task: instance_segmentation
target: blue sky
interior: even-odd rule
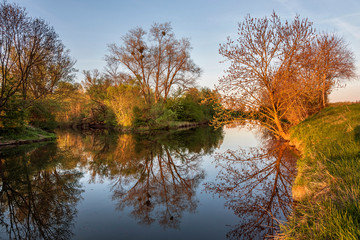
[[[193,48],[191,55],[196,64],[200,66],[203,72],[201,77],[198,81],[198,85],[212,88],[223,74],[227,64],[219,62],[224,59],[218,54],[219,44],[225,42],[227,36],[236,37],[237,25],[248,14],[254,17],[269,16],[273,10],[283,19],[291,20],[297,14],[314,22],[314,27],[318,30],[336,32],[348,42],[350,48],[355,54],[358,73],[360,73],[360,0],[251,0],[184,0],[180,1],[170,0],[97,0],[8,0],[8,2],[15,2],[26,8],[30,16],[42,18],[54,27],[63,42],[71,52],[71,56],[77,60],[76,67],[79,71],[77,77],[79,82],[83,79],[82,70],[88,70],[96,68],[102,70],[105,65],[104,56],[108,53],[107,45],[111,43],[120,43],[120,38],[131,29],[138,26],[148,29],[155,22],[170,22],[177,37],[186,37],[190,38]],[[360,81],[349,82],[344,89],[336,90],[330,97],[330,101],[351,101],[360,100]]]

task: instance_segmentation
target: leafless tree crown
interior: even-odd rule
[[[105,57],[109,66],[120,65],[124,71],[134,79],[140,87],[142,95],[147,103],[156,102],[167,99],[174,86],[179,86],[183,88],[187,88],[195,83],[196,78],[200,75],[200,71],[199,67],[195,65],[190,56],[191,45],[189,39],[185,38],[180,39],[176,39],[172,30],[170,23],[164,23],[162,24],[154,23],[148,33],[140,27],[135,28],[129,31],[126,35],[122,37],[122,41],[121,45],[113,44],[108,45],[110,53]]]

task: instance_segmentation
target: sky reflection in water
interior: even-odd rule
[[[294,179],[295,156],[284,143],[276,141],[260,133],[256,134],[242,128],[236,127],[223,129],[200,128],[172,133],[156,133],[149,135],[82,134],[66,131],[58,131],[58,143],[39,146],[30,146],[1,151],[0,175],[2,184],[1,193],[0,229],[2,238],[57,239],[194,239],[261,239],[277,230],[275,219],[284,220],[292,205],[290,184]]]

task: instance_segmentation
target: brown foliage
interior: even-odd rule
[[[339,86],[343,78],[354,78],[354,59],[342,39],[332,34],[317,34],[308,20],[296,16],[292,22],[282,22],[274,12],[271,17],[255,18],[247,16],[243,22],[239,23],[238,34],[236,41],[229,38],[226,43],[220,45],[220,52],[230,63],[225,76],[220,79],[217,89],[223,96],[222,102],[225,108],[232,110],[247,112],[244,118],[261,120],[264,126],[278,136],[287,139],[287,128],[291,125],[296,123],[325,106],[328,95],[335,86]]]

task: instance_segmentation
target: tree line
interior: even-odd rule
[[[328,96],[335,87],[344,86],[344,81],[355,77],[354,57],[342,38],[332,33],[316,32],[309,20],[296,16],[293,21],[282,21],[274,12],[270,17],[253,18],[249,15],[238,25],[238,36],[236,40],[230,38],[220,46],[219,53],[231,63],[215,90],[196,88],[196,79],[201,75],[201,70],[190,57],[191,45],[188,38],[176,38],[170,23],[155,23],[147,31],[140,27],[132,29],[122,37],[119,44],[108,44],[108,53],[105,57],[106,66],[102,72],[96,69],[83,71],[84,78],[81,84],[74,81],[75,63],[53,28],[42,19],[29,17],[25,9],[16,4],[2,2],[0,12],[1,29],[0,44],[1,77],[0,102],[0,127],[2,132],[12,129],[20,129],[29,123],[36,126],[50,130],[60,124],[83,126],[104,126],[118,128],[161,128],[175,126],[181,122],[212,122],[215,126],[237,119],[245,119],[256,120],[280,138],[287,138],[288,128],[325,107],[328,102]]]
[[[170,122],[209,122],[213,114],[212,104],[203,103],[204,99],[216,93],[208,89],[202,89],[196,88],[196,80],[200,75],[201,70],[190,57],[191,45],[187,38],[177,39],[174,34],[170,23],[155,24],[147,31],[140,27],[134,28],[122,37],[120,45],[114,43],[108,45],[109,52],[105,57],[107,64],[103,73],[96,69],[83,71],[85,77],[82,85],[91,100],[91,117],[97,119],[112,116],[109,120],[115,121],[115,125],[126,127],[145,127],[154,128],[169,127]]]
[[[74,67],[75,61],[70,57],[69,52],[62,43],[54,29],[41,19],[29,17],[25,9],[16,4],[2,2],[0,7],[1,21],[0,57],[1,62],[0,123],[1,131],[6,133],[9,129],[20,130],[29,123],[38,127],[51,130],[59,124],[67,124],[80,126],[130,128],[134,127],[157,128],[167,127],[180,122],[209,122],[213,114],[212,106],[202,102],[205,97],[216,94],[208,89],[196,88],[196,80],[200,75],[200,69],[193,61],[190,56],[191,46],[189,39],[185,38],[179,39],[175,37],[170,23],[154,24],[148,32],[139,27],[130,30],[121,40],[121,45],[109,44],[109,54],[105,56],[107,65],[102,73],[96,69],[83,71],[84,79],[81,84],[74,81]]]

